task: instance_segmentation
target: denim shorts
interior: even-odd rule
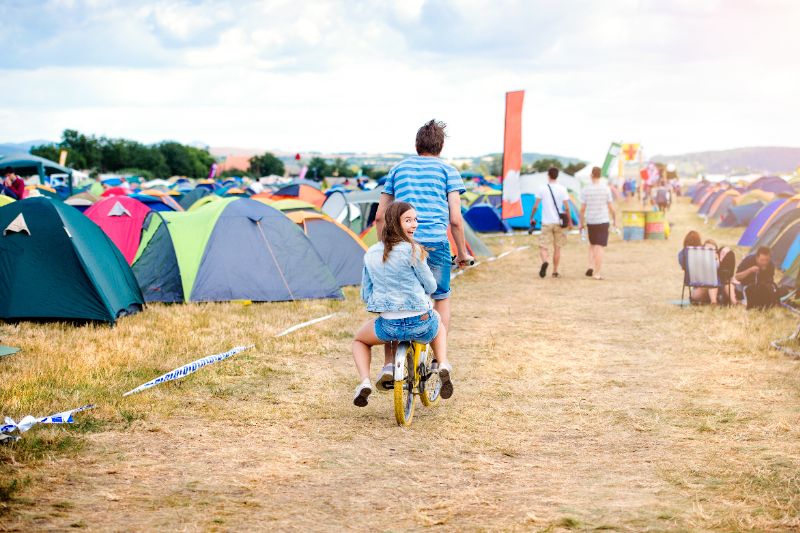
[[[429,311],[421,315],[400,319],[385,319],[382,317],[378,317],[375,322],[375,334],[378,339],[384,342],[401,341],[412,341],[425,344],[429,343],[436,337],[439,327],[439,315],[434,311]],[[422,317],[428,317],[424,321]]]
[[[451,294],[450,282],[451,278],[452,260],[449,240],[436,243],[420,243],[427,251],[428,255],[427,262],[436,281],[437,287],[435,291],[431,296],[433,300],[441,300],[449,298]]]

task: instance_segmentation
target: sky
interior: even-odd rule
[[[601,161],[610,141],[640,142],[649,155],[751,146],[800,146],[800,3],[795,0],[372,0],[243,0],[235,1],[175,0],[0,0],[0,71],[5,87],[0,104],[0,143],[59,138],[63,128],[150,143],[167,140],[285,151],[360,152],[413,152],[416,128],[433,117],[448,123],[444,157],[457,157],[502,151],[505,91],[526,90],[523,117],[523,150]]]

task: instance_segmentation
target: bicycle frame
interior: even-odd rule
[[[413,351],[413,359],[414,369],[409,369],[409,373],[413,372],[414,378],[414,394],[418,393],[418,388],[420,376],[417,370],[419,367],[421,355],[426,345],[413,342],[404,341],[398,344],[395,350],[394,365],[394,380],[397,381],[403,380],[406,375],[405,371],[406,361],[406,350],[410,347]]]

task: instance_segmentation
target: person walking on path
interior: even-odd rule
[[[437,283],[437,288],[431,296],[434,302],[434,310],[439,314],[445,330],[450,331],[450,285],[452,261],[448,236],[448,225],[456,247],[455,264],[460,268],[469,265],[474,259],[467,250],[461,208],[460,196],[465,190],[461,176],[457,169],[440,158],[446,136],[444,122],[432,120],[423,125],[417,132],[415,146],[418,155],[406,158],[391,169],[386,179],[377,209],[375,222],[378,235],[382,239],[387,208],[394,200],[411,204],[416,212],[419,223],[413,238],[427,250],[427,262]],[[393,354],[388,344],[385,353],[385,363],[378,385],[393,379]]]
[[[530,224],[534,226],[534,216],[541,204],[542,209],[541,232],[539,239],[539,249],[542,262],[539,273],[540,278],[546,277],[549,261],[549,248],[553,246],[553,271],[552,276],[556,278],[560,277],[558,270],[559,266],[561,249],[566,242],[566,231],[572,230],[572,220],[569,202],[569,197],[565,187],[557,183],[559,172],[558,168],[552,167],[548,169],[548,182],[540,187],[536,192],[536,200],[532,210]]]
[[[603,279],[601,272],[604,250],[608,242],[610,222],[616,227],[616,214],[613,204],[613,198],[609,187],[601,181],[601,171],[600,167],[593,167],[591,175],[591,183],[581,189],[580,230],[587,229],[589,244],[589,267],[586,272],[586,276],[599,280]]]

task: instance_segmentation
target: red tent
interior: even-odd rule
[[[101,195],[102,197],[119,196],[127,196],[131,191],[130,189],[122,187],[110,187],[104,191]]]
[[[99,226],[119,249],[130,265],[133,261],[139,246],[142,226],[146,217],[151,210],[145,204],[127,196],[112,196],[95,203],[85,211],[85,215]]]

